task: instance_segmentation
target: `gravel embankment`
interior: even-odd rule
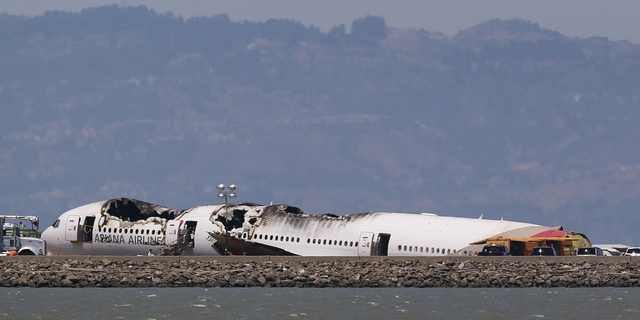
[[[408,260],[387,261],[245,262],[224,262],[207,260],[161,261],[99,260],[81,261],[68,259],[60,261],[41,260],[29,261],[1,261],[0,286],[9,287],[635,287],[640,286],[640,261],[594,262],[563,262],[543,261],[531,262],[497,261],[458,261],[423,262]]]

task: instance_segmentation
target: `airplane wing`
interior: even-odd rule
[[[277,247],[246,241],[243,239],[229,236],[228,241],[229,251],[231,255],[264,255],[287,256],[294,256],[297,255]],[[224,255],[225,249],[225,245],[227,240],[225,235],[209,232],[209,233],[216,241],[212,246],[220,255]]]

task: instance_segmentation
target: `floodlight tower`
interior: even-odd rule
[[[234,184],[229,185],[228,189],[225,190],[225,185],[220,183],[217,187],[219,191],[218,198],[223,199],[224,197],[225,203],[225,218],[227,222],[225,225],[226,239],[225,250],[224,254],[227,256],[230,254],[228,249],[229,227],[230,218],[228,212],[228,198],[235,199],[236,195],[234,191],[236,190],[237,186]]]

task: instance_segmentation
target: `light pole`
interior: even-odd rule
[[[228,212],[228,198],[234,199],[237,196],[234,192],[237,187],[235,184],[231,184],[228,188],[228,190],[225,190],[225,184],[220,184],[216,187],[219,189],[218,198],[223,199],[224,197],[225,203],[225,218],[227,222],[225,225],[226,237],[225,251],[224,253],[227,257],[229,254],[228,246],[229,234],[229,222],[230,220]]]

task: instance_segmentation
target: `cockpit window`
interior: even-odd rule
[[[52,226],[54,227],[52,228],[58,228],[60,223],[60,222],[59,218],[58,220],[56,220]]]

